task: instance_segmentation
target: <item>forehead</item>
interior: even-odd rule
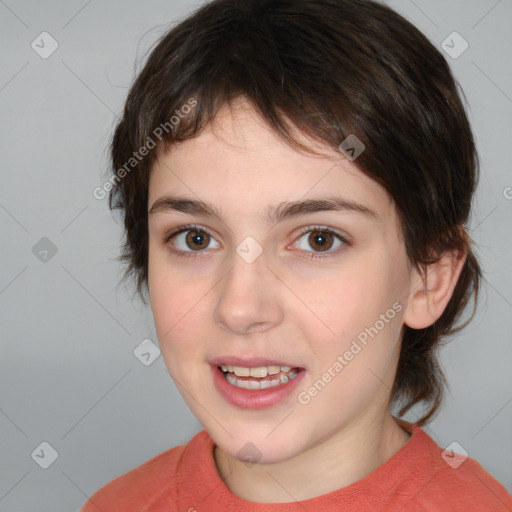
[[[322,197],[340,198],[348,203],[356,204],[374,212],[382,220],[394,213],[393,201],[381,186],[361,171],[354,163],[347,160],[341,153],[326,145],[295,132],[296,138],[319,154],[302,153],[286,144],[248,103],[239,103],[222,107],[212,122],[196,137],[172,145],[167,149],[161,148],[151,172],[149,191],[148,209],[164,195],[185,196],[213,206],[216,212],[235,210],[238,215],[257,215],[269,219],[271,212],[270,206],[286,202]]]

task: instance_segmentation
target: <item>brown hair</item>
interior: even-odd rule
[[[427,423],[439,408],[446,381],[438,363],[437,352],[441,340],[463,328],[475,315],[481,270],[465,227],[478,177],[478,157],[471,129],[459,92],[464,95],[443,56],[417,28],[387,6],[368,0],[214,0],[202,6],[159,39],[129,91],[123,115],[116,128],[110,145],[113,175],[108,206],[123,211],[125,239],[121,259],[127,266],[124,277],[135,276],[136,289],[144,302],[143,290],[147,288],[148,264],[148,237],[147,220],[149,175],[159,147],[196,136],[214,118],[220,107],[242,97],[248,99],[280,137],[297,150],[310,150],[293,138],[291,127],[336,149],[352,133],[365,144],[365,150],[354,162],[360,170],[383,186],[396,205],[408,259],[424,276],[428,265],[448,251],[456,248],[468,255],[451,299],[441,317],[428,328],[417,330],[404,326],[400,358],[390,402],[401,403],[400,417],[417,403],[429,406],[417,424]],[[464,324],[456,326],[472,293],[475,299],[472,314]]]

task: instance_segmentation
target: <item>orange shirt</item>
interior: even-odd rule
[[[246,501],[233,494],[218,475],[213,456],[214,443],[206,430],[199,431],[187,444],[174,447],[158,455],[136,468],[118,477],[94,493],[79,512],[266,512],[319,512],[337,511],[352,512],[449,512],[512,512],[512,498],[502,485],[484,470],[478,462],[470,458],[465,459],[459,467],[455,468],[456,462],[461,462],[457,455],[447,463],[441,456],[443,449],[423,430],[416,425],[411,427],[412,435],[408,442],[385,463],[362,479],[338,490],[310,499],[298,502],[267,504]]]

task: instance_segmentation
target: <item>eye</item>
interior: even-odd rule
[[[342,250],[345,245],[350,245],[346,237],[330,228],[323,226],[308,226],[293,245],[297,245],[299,249],[310,253],[308,256],[314,259],[335,256]],[[163,243],[170,246],[170,250],[176,255],[180,257],[196,258],[204,249],[218,248],[219,245],[208,231],[195,225],[182,226],[164,236]],[[212,242],[217,243],[213,247],[209,247]],[[310,251],[307,246],[312,247],[314,251]]]
[[[209,247],[214,238],[205,230],[194,225],[190,225],[188,226],[182,226],[177,230],[165,235],[163,240],[164,244],[168,244],[172,239],[171,251],[178,256],[189,257],[196,257],[196,253],[209,248],[219,248],[218,244],[213,247]]]
[[[310,227],[306,228],[306,229],[295,243],[299,249],[304,250],[307,252],[312,252],[310,255],[311,258],[318,258],[329,257],[335,255],[339,252],[339,248],[349,244],[347,240],[344,236],[329,228],[321,226]],[[307,245],[315,250],[309,251]],[[329,250],[334,248],[338,250]],[[317,254],[319,253],[327,253],[325,254]]]

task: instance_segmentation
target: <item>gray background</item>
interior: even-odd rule
[[[122,226],[108,210],[107,201],[94,199],[92,190],[103,182],[107,166],[106,146],[134,75],[151,43],[172,23],[200,4],[178,0],[110,1],[56,0],[46,2],[0,0],[1,67],[0,72],[1,159],[0,224],[2,246],[0,271],[1,403],[0,414],[1,446],[0,511],[76,511],[93,492],[113,478],[169,448],[185,442],[202,428],[185,406],[160,357],[146,367],[134,355],[134,350],[146,337],[156,342],[151,312],[132,300],[127,286],[117,286],[122,273],[117,260]],[[512,205],[512,180],[510,169],[512,94],[512,0],[395,0],[386,2],[418,26],[439,48],[448,35],[457,30],[470,45],[457,59],[447,57],[466,94],[482,160],[482,175],[470,228],[485,270],[484,291],[475,321],[441,351],[450,386],[441,414],[425,429],[442,447],[456,441],[512,492],[512,342],[512,273],[510,269]],[[60,46],[45,60],[30,45],[44,30],[50,33]],[[38,466],[52,455],[38,446],[46,440],[59,454],[48,470]],[[47,244],[49,239],[58,252],[41,253]],[[460,41],[449,44],[460,50]]]

